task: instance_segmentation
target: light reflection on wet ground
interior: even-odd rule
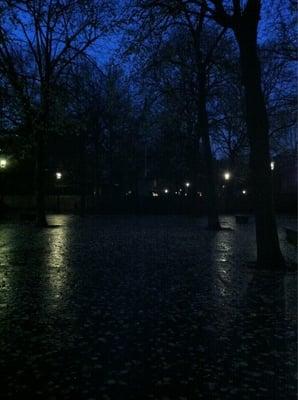
[[[232,217],[223,217],[223,225],[233,229],[214,233],[203,229],[205,220],[186,217],[89,217],[83,218],[57,215],[50,218],[50,224],[59,226],[42,230],[30,226],[0,225],[0,338],[1,398],[13,398],[38,397],[42,399],[191,399],[287,399],[296,398],[295,374],[297,370],[296,360],[297,282],[295,272],[284,275],[252,271],[245,262],[255,260],[254,225],[236,225]],[[281,228],[281,239],[283,251],[290,260],[295,260],[295,248],[287,243]],[[280,227],[296,224],[294,219],[284,217],[279,220]]]

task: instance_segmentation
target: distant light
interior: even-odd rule
[[[166,187],[166,189],[164,189],[164,193],[167,194],[169,193],[169,191]]]
[[[178,193],[176,190],[175,194],[177,195]]]
[[[5,159],[1,159],[0,162],[0,167],[1,169],[5,169],[7,165],[7,160]]]
[[[247,194],[247,192],[244,188],[244,190],[242,190],[242,194],[245,195]]]
[[[273,171],[275,167],[275,162],[273,161],[271,161],[270,166],[271,170]]]
[[[224,174],[224,178],[226,181],[230,180],[231,176],[230,172],[225,172]]]
[[[190,187],[190,182],[186,182],[185,185],[186,187]]]
[[[187,196],[187,193],[185,193],[185,196]]]
[[[60,172],[56,172],[56,178],[57,180],[61,180],[62,178],[62,173]]]
[[[198,197],[202,197],[202,192],[197,192],[197,194],[200,196]]]
[[[154,197],[158,197],[159,196],[158,193],[154,192],[152,192],[152,196]]]

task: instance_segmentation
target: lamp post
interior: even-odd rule
[[[2,173],[1,175],[1,191],[0,202],[1,206],[3,204],[4,190],[3,191],[4,183],[4,177]],[[0,168],[4,173],[4,171],[7,167],[7,159],[5,158],[1,158],[0,161]]]
[[[186,182],[185,183],[186,190],[185,191],[185,196],[188,196],[189,189],[191,185],[189,181],[188,181]]]
[[[230,211],[229,210],[230,203],[229,199],[231,196],[231,185],[228,185],[228,183],[231,179],[231,173],[229,171],[225,171],[223,175],[224,181],[226,182],[225,189],[226,187],[225,194],[225,203],[226,212]]]
[[[56,178],[56,180],[57,184],[56,182],[57,198],[57,212],[60,213],[60,192],[59,181],[61,181],[62,177],[62,173],[60,172],[56,172],[55,176]]]

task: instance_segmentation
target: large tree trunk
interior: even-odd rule
[[[213,159],[210,140],[209,131],[208,116],[206,104],[206,85],[205,76],[200,75],[199,80],[199,96],[198,101],[199,123],[199,132],[202,139],[203,150],[205,169],[206,182],[207,192],[207,204],[208,224],[208,228],[214,230],[219,230],[220,226],[218,212],[215,175]]]
[[[45,205],[45,159],[44,161],[45,153],[45,141],[43,129],[39,129],[41,130],[37,134],[37,141],[36,152],[37,150],[36,159],[36,225],[40,227],[46,227],[47,225]]]
[[[48,77],[47,76],[41,86],[41,102],[40,115],[38,121],[39,121],[36,132],[36,152],[37,150],[36,159],[36,225],[40,227],[44,227],[48,226],[46,217],[45,198],[45,192],[46,176],[45,169],[46,161],[45,163],[46,151],[46,141],[48,133],[49,122],[50,112],[50,86]]]
[[[98,211],[99,203],[100,190],[99,187],[99,172],[100,158],[99,160],[100,155],[99,136],[98,132],[99,131],[95,130],[94,135],[94,147],[95,151],[94,160],[94,194],[95,206],[95,210]]]
[[[279,268],[284,265],[284,261],[280,249],[276,223],[273,205],[272,184],[272,173],[270,167],[270,158],[269,135],[268,119],[266,107],[262,90],[260,64],[257,51],[257,47],[256,26],[252,26],[247,24],[242,24],[240,28],[235,28],[234,31],[239,45],[241,66],[243,83],[245,89],[247,122],[247,127],[250,144],[251,154],[251,167],[254,198],[254,206],[256,225],[257,257],[257,262],[260,267],[272,269]]]
[[[35,187],[36,193],[36,225],[40,227],[46,227],[47,225],[45,202],[45,183],[46,179],[45,168],[45,159],[46,153],[45,149],[46,143],[46,135],[48,130],[49,114],[49,107],[48,92],[43,89],[42,98],[41,111],[38,125],[36,131],[36,183]]]
[[[87,134],[85,130],[82,130],[80,134],[80,215],[81,217],[85,216],[86,212],[86,193],[87,189],[86,174],[86,136]]]

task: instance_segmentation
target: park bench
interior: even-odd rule
[[[287,241],[292,244],[297,245],[297,230],[292,228],[286,227],[285,226],[286,237]]]

